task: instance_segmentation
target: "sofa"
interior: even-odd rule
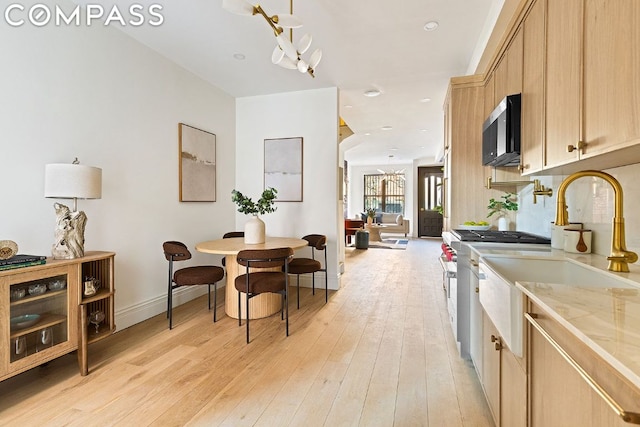
[[[405,238],[410,232],[410,220],[404,218],[402,214],[394,213],[381,213],[377,212],[373,222],[385,226],[385,228],[379,231],[382,233],[400,233],[405,235]],[[367,218],[366,213],[362,214],[362,218],[365,222]]]

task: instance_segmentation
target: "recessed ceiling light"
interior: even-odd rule
[[[234,59],[239,60],[244,60],[246,58],[244,54],[240,53],[235,53],[233,56]]]
[[[375,89],[371,89],[364,92],[364,95],[368,97],[375,97],[380,95],[381,93],[379,90]]]
[[[385,130],[389,130],[393,129],[393,127],[388,125],[384,126],[380,129]]]
[[[372,134],[368,132],[363,135],[367,136],[370,136]]]
[[[427,132],[427,129],[420,129],[421,132]]]
[[[421,99],[420,100],[421,103],[426,103],[431,101],[431,98],[423,98]]]
[[[428,21],[423,27],[425,31],[433,31],[438,28],[439,24],[437,21]]]
[[[344,108],[352,108],[352,105],[346,104],[348,105],[344,105]]]
[[[394,147],[390,148],[390,151],[396,151],[399,149],[397,148]]]

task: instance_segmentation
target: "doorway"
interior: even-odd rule
[[[418,167],[418,237],[437,237],[441,236],[443,224],[442,209],[442,198],[443,190],[442,186],[443,180],[443,170],[440,166],[433,167]]]

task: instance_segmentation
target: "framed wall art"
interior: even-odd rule
[[[181,202],[216,202],[216,135],[179,122],[178,132],[179,136],[179,196]]]
[[[303,137],[293,137],[295,138],[265,139],[264,144],[264,185],[265,189],[271,187],[277,190],[277,202],[301,202],[303,199]]]

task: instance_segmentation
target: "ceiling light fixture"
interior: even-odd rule
[[[371,90],[366,90],[364,93],[365,96],[370,97],[376,97],[380,95],[381,93],[382,92],[376,89],[369,89]]]
[[[433,31],[439,27],[439,23],[436,21],[428,21],[423,27],[425,31]]]
[[[388,130],[392,130],[393,128],[392,126],[386,125],[387,126],[383,126],[381,129],[386,131]]]
[[[302,73],[307,73],[315,78],[314,72],[322,57],[322,51],[318,48],[312,53],[307,61],[301,57],[310,47],[312,40],[311,35],[305,34],[294,47],[293,40],[293,28],[298,28],[302,27],[302,23],[298,18],[293,15],[293,0],[290,0],[290,14],[282,14],[270,16],[266,14],[260,5],[253,5],[245,0],[223,0],[222,8],[234,14],[250,16],[259,14],[265,19],[272,29],[276,38],[277,43],[271,57],[272,63],[276,64],[288,69],[296,69]],[[290,28],[288,39],[284,34],[284,28]]]
[[[244,54],[240,53],[235,53],[233,56],[234,59],[239,60],[244,60],[246,58]]]
[[[404,174],[405,169],[397,170],[393,169],[392,168],[390,172],[385,171],[381,169],[377,169],[378,172],[387,176],[395,176],[400,178],[401,179],[406,181],[406,177],[405,179]],[[388,156],[389,160],[389,165],[391,161],[391,160],[394,156],[392,154]]]
[[[421,103],[426,103],[431,101],[431,98],[423,98],[421,99],[420,100]]]

